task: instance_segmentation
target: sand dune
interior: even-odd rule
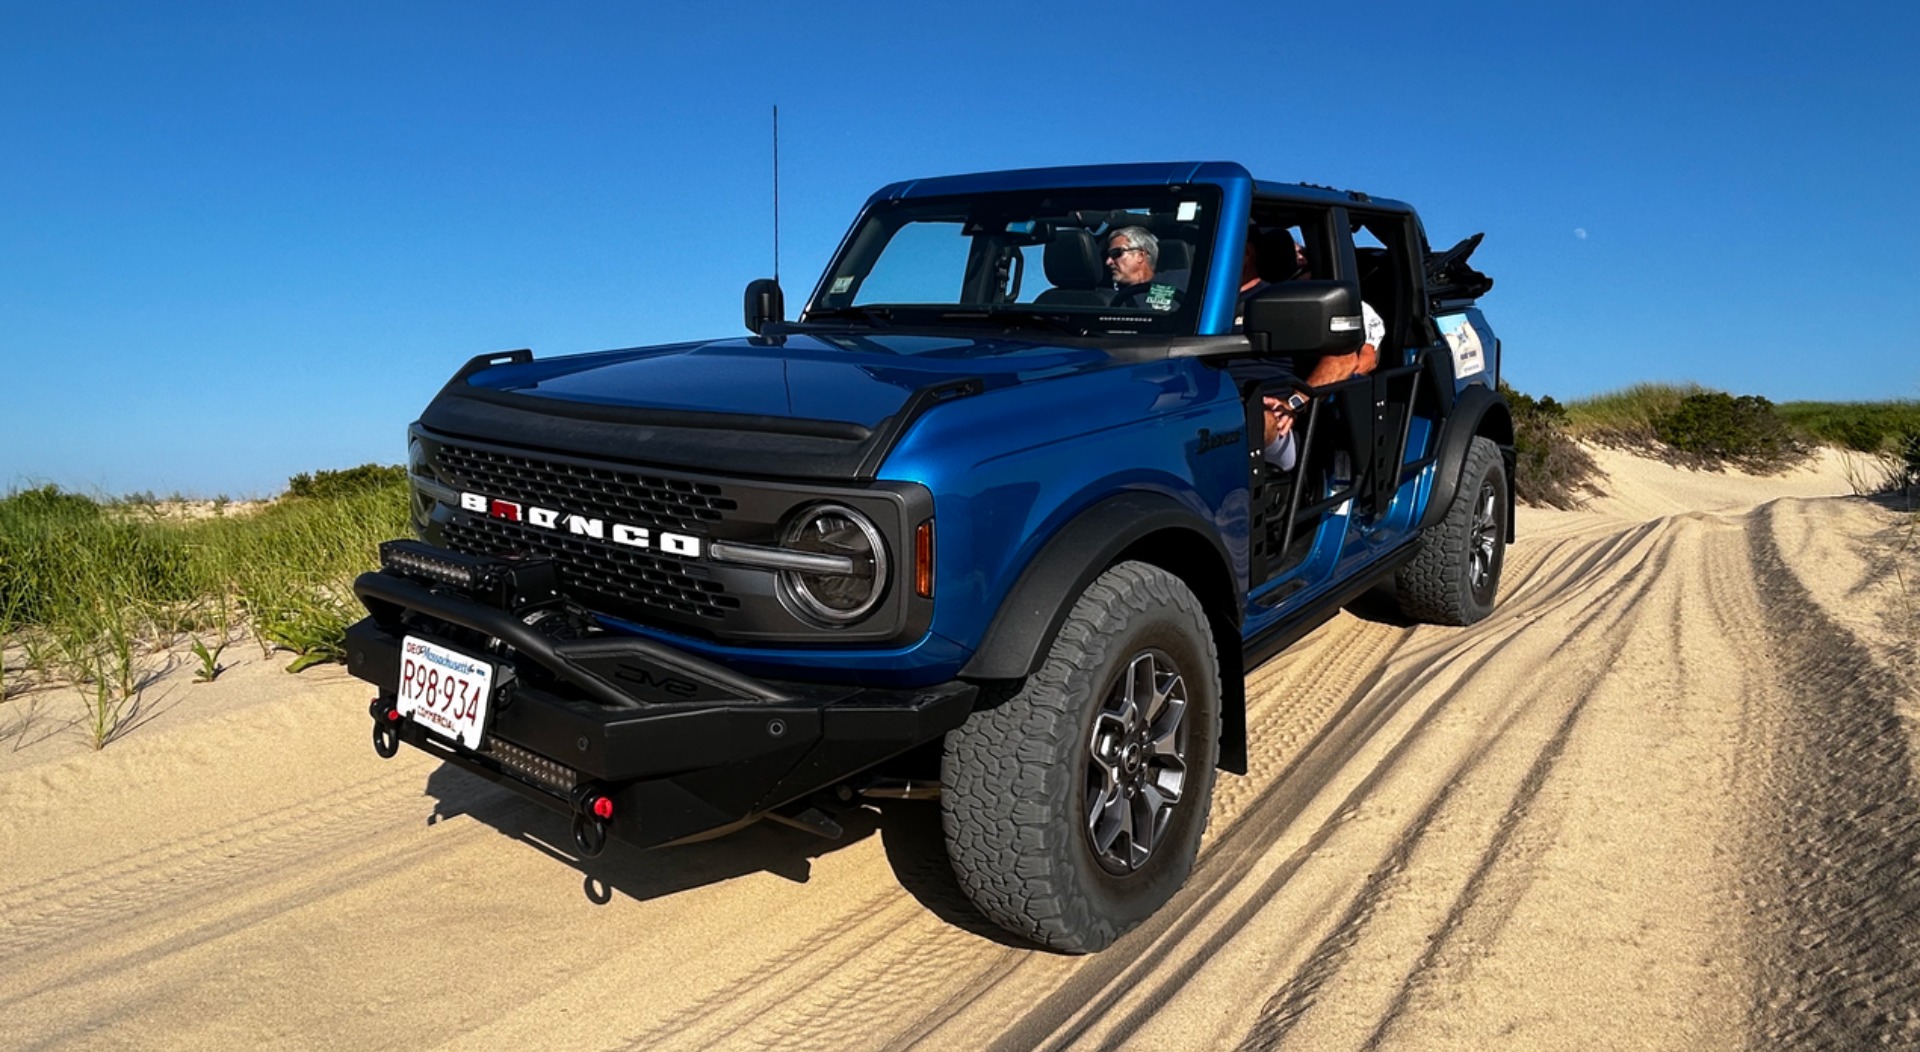
[[[1222,778],[1200,867],[1169,909],[1101,955],[1073,959],[1022,948],[970,913],[941,855],[936,805],[904,801],[850,814],[842,842],[768,826],[708,844],[574,861],[561,822],[411,749],[384,763],[369,748],[364,688],[333,670],[288,677],[258,662],[205,686],[175,685],[171,709],[96,755],[65,737],[14,733],[0,766],[0,1039],[5,1047],[680,1048],[1675,1048],[1920,1046],[1920,801],[1914,790],[1913,612],[1894,565],[1917,587],[1920,565],[1893,511],[1850,496],[1834,462],[1781,480],[1697,474],[1603,451],[1612,493],[1580,513],[1523,511],[1500,610],[1469,631],[1407,626],[1380,603],[1362,602],[1250,677],[1252,771]]]

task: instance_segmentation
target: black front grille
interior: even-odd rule
[[[520,524],[471,515],[455,515],[444,527],[444,541],[453,550],[481,554],[542,557],[554,560],[566,591],[600,612],[642,620],[647,612],[665,612],[718,621],[740,606],[719,581],[692,573],[695,569],[671,557],[659,556],[587,538],[557,533]]]
[[[717,485],[617,468],[564,462],[448,444],[440,447],[435,464],[442,479],[453,486],[495,498],[561,509],[565,511],[626,522],[646,523],[698,533],[698,524],[719,522],[738,505]]]
[[[442,542],[452,549],[476,554],[553,559],[566,591],[599,612],[636,620],[667,620],[717,626],[741,605],[706,566],[654,551],[619,545],[589,536],[456,510],[444,524]],[[441,480],[461,491],[572,515],[705,536],[739,506],[719,485],[611,466],[544,459],[524,454],[447,444],[439,446],[434,465]]]

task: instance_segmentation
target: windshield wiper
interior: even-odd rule
[[[824,319],[845,319],[862,321],[880,327],[892,327],[892,307],[870,305],[868,306],[848,306],[818,309],[807,312],[806,321],[812,322]]]

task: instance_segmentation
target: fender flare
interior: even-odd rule
[[[1228,553],[1209,523],[1170,497],[1143,491],[1112,496],[1079,513],[1050,537],[1023,570],[1002,601],[975,654],[961,670],[960,678],[1010,680],[1028,676],[1039,668],[1074,600],[1134,543],[1162,530],[1177,529],[1211,545],[1229,597],[1235,594]],[[1210,603],[1206,582],[1189,581],[1212,621],[1226,614],[1230,623],[1216,626],[1216,634],[1238,635],[1239,618],[1233,601]],[[1222,667],[1223,678],[1239,671]]]
[[[1514,499],[1514,428],[1511,413],[1503,397],[1490,387],[1475,385],[1461,391],[1446,419],[1435,464],[1434,485],[1417,528],[1423,531],[1439,523],[1451,505],[1459,488],[1470,443],[1474,437],[1488,437],[1500,446],[1506,463],[1509,536],[1511,542]]]

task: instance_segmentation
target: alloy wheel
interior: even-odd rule
[[[1092,724],[1086,777],[1087,833],[1101,867],[1118,874],[1133,873],[1146,863],[1163,838],[1185,784],[1187,772],[1185,714],[1188,702],[1185,681],[1169,657],[1156,649],[1137,654],[1111,688]]]

